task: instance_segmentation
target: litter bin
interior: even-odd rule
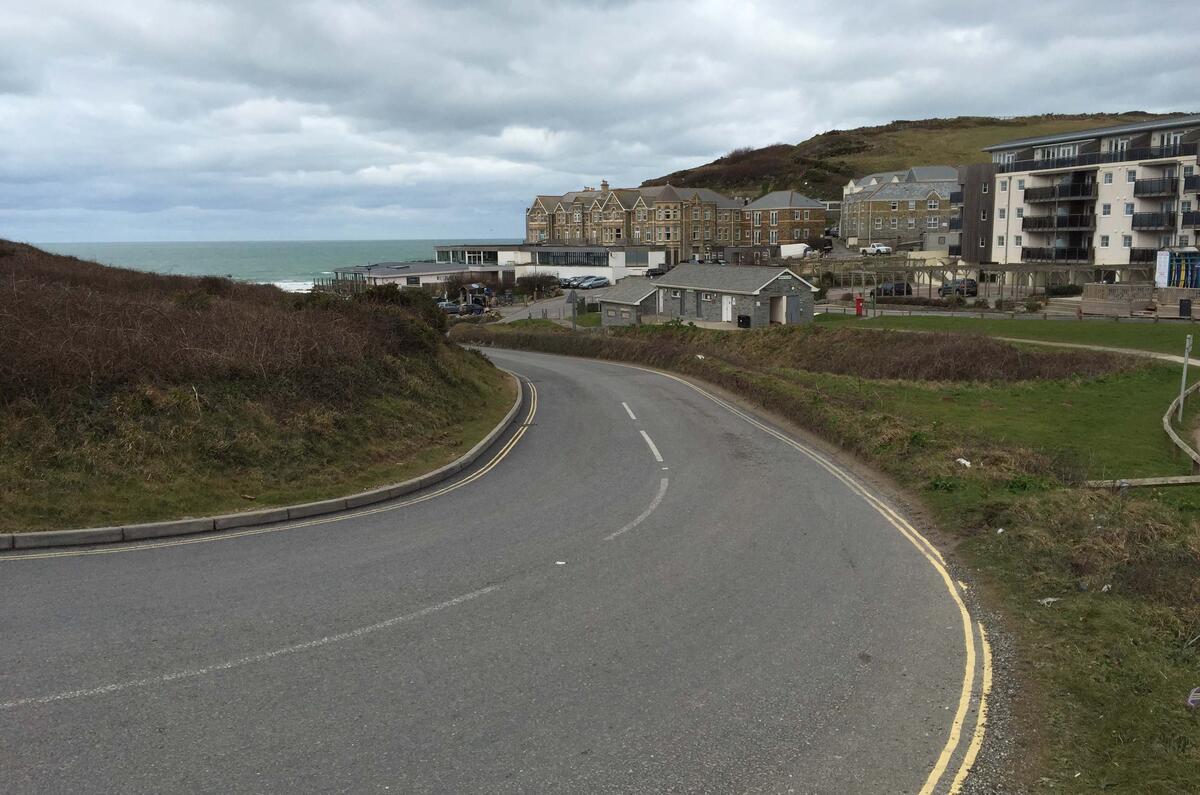
[[[1181,298],[1179,302],[1179,316],[1182,318],[1192,318],[1192,299],[1188,298]]]
[[[751,316],[749,315],[741,314],[737,316],[737,328],[751,328]]]

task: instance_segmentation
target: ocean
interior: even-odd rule
[[[74,256],[110,265],[169,274],[226,276],[240,280],[273,284],[290,291],[307,291],[317,277],[328,275],[333,268],[391,261],[432,260],[435,245],[478,242],[467,239],[430,240],[243,241],[217,242],[135,242],[57,243],[35,244],[48,251]],[[519,242],[493,239],[485,242]]]

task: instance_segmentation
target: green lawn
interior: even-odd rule
[[[577,315],[576,320],[577,325],[581,327],[599,327],[601,324],[601,313],[598,311],[582,313]]]
[[[1198,327],[1176,323],[1121,322],[1100,320],[1074,321],[1070,320],[986,319],[965,317],[885,316],[867,319],[856,319],[853,315],[823,314],[816,316],[819,323],[854,323],[857,327],[925,331],[941,331],[975,333],[991,336],[1126,348],[1182,355],[1186,335],[1198,333]]]

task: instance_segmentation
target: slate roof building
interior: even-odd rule
[[[684,188],[670,185],[611,189],[605,180],[598,190],[590,187],[556,196],[538,195],[526,210],[526,243],[550,245],[645,245],[665,248],[668,267],[693,258],[707,259],[724,246],[760,241],[764,245],[772,238],[784,243],[819,236],[825,225],[825,205],[788,190],[763,196],[771,201],[751,210],[747,199],[731,197],[706,188]]]
[[[618,326],[637,325],[656,313],[656,301],[657,287],[651,279],[640,277],[630,277],[622,280],[606,291],[600,299],[602,326]]]
[[[959,242],[957,232],[950,229],[950,194],[959,188],[959,171],[954,166],[915,166],[905,171],[881,172],[851,181],[844,187],[838,236],[854,245],[861,246],[876,242],[920,248],[948,249]]]
[[[763,327],[774,324],[796,324],[812,321],[816,287],[785,267],[711,265],[687,262],[652,282],[656,289],[656,313],[661,317],[746,328]]]

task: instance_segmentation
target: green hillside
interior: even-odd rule
[[[1146,120],[1161,115],[1142,112],[1114,114],[1048,115],[1005,118],[979,117],[895,121],[885,125],[822,133],[795,145],[777,144],[757,149],[737,149],[711,163],[645,181],[644,185],[672,184],[677,186],[704,187],[753,198],[772,190],[794,189],[820,199],[840,199],[842,187],[849,179],[878,171],[897,170],[916,165],[955,165],[988,160],[980,148],[1006,140]]]

